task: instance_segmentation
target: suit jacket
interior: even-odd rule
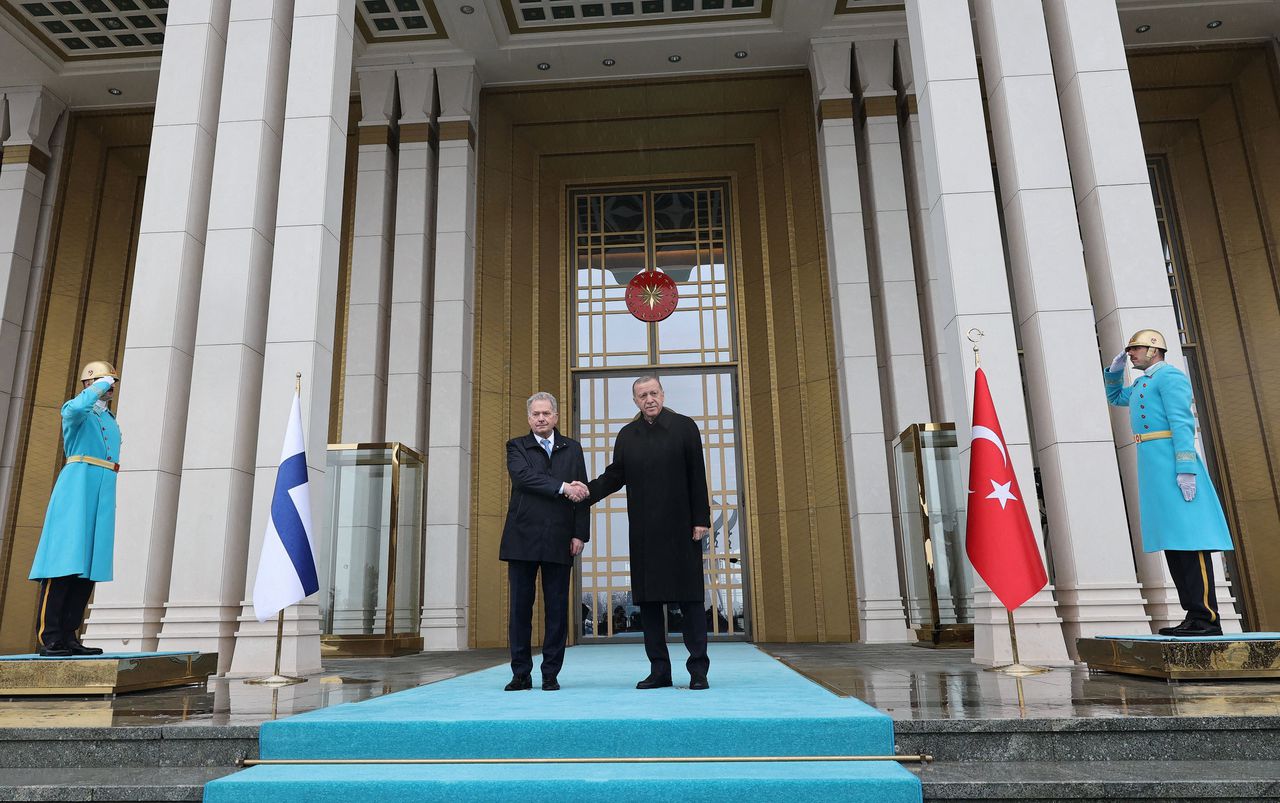
[[[586,483],[587,477],[582,447],[578,442],[562,435],[557,430],[550,458],[532,433],[512,439],[507,443],[507,463],[512,485],[511,495],[498,558],[504,561],[515,560],[570,564],[575,560],[570,553],[570,541],[574,538],[587,542],[590,536],[590,508],[586,502],[576,504],[558,493],[561,483],[576,480]]]

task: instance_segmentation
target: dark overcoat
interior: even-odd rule
[[[626,486],[633,598],[635,602],[703,602],[704,594],[703,543],[692,539],[694,526],[710,527],[710,510],[702,445],[698,428],[693,419],[664,408],[651,424],[641,416],[623,427],[616,438],[613,461],[601,476],[589,484],[592,503]]]
[[[570,552],[570,539],[577,538],[586,543],[590,536],[589,505],[585,502],[576,504],[558,493],[561,482],[587,481],[583,450],[578,442],[562,435],[556,431],[550,458],[532,433],[512,439],[507,443],[507,463],[512,485],[511,495],[498,558],[504,561],[514,560],[572,564],[574,559]]]

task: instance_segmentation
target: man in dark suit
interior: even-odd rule
[[[531,689],[532,658],[531,654],[532,614],[538,576],[541,572],[545,617],[541,670],[543,691],[559,691],[557,676],[561,667],[567,639],[569,584],[573,562],[589,539],[589,505],[579,503],[586,494],[581,485],[587,477],[581,444],[556,432],[558,405],[551,393],[539,392],[530,397],[526,404],[530,433],[507,442],[507,459],[512,491],[498,557],[507,562],[510,591],[509,638],[513,679],[504,687],[507,691]]]
[[[613,461],[601,476],[589,484],[591,504],[626,486],[632,587],[633,598],[640,609],[646,653],[651,665],[650,674],[636,685],[639,690],[673,686],[671,664],[666,643],[665,604],[679,605],[691,690],[709,689],[703,553],[704,540],[710,532],[710,511],[703,448],[698,426],[692,419],[664,407],[665,394],[657,376],[642,376],[633,383],[633,398],[641,414],[622,428],[616,436]]]

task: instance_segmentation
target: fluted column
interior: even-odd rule
[[[1149,618],[1145,613],[1130,548],[1124,501],[1098,360],[1098,348],[1042,6],[1020,0],[977,0],[976,9],[1005,221],[1038,462],[1046,505],[1059,609],[1069,651],[1074,655],[1076,638],[1115,633],[1148,633]]]
[[[964,411],[956,410],[963,478],[967,476],[971,444],[968,438],[974,386],[974,368],[966,333],[974,327],[986,333],[982,341],[983,363],[1034,531],[1043,548],[1020,369],[995,198],[967,0],[907,0],[907,15],[921,118],[930,228],[940,276],[949,289],[953,315],[942,331],[953,356],[947,365],[958,402],[963,387]],[[1020,657],[1026,661],[1065,662],[1068,657],[1049,585],[1017,611]],[[1011,655],[1005,610],[984,584],[975,593],[975,663],[1004,663]]]
[[[914,638],[908,629],[899,586],[880,381],[856,146],[853,100],[850,84],[852,48],[849,42],[812,43],[810,56],[819,124],[817,149],[821,170],[833,319],[836,330],[835,347],[841,399],[840,409],[858,598],[859,634],[865,643],[906,642]]]
[[[327,514],[325,476],[346,143],[351,75],[355,0],[334,0],[322,3],[309,1],[295,5],[286,97],[280,177],[256,454],[256,465],[244,599],[231,671],[237,674],[272,670],[276,623],[259,623],[253,615],[252,594],[297,372],[302,374],[302,415],[310,486],[312,539],[324,530]],[[282,669],[296,674],[320,669],[318,608],[313,598],[287,609]]]
[[[0,225],[7,233],[12,225],[13,250],[8,257],[11,275],[6,283],[11,292],[16,291],[15,283],[25,283],[19,332],[16,337],[7,403],[0,406],[4,427],[0,451],[0,510],[8,510],[19,438],[23,425],[23,413],[34,344],[54,207],[59,183],[67,121],[64,104],[45,90],[33,89],[30,101],[5,102],[11,119],[0,178]],[[27,270],[22,274],[24,230],[32,226],[30,248],[26,252]],[[38,194],[33,223],[26,222],[33,189]],[[38,185],[33,185],[33,171],[42,174]],[[6,308],[17,301],[16,297],[6,299]],[[55,121],[47,119],[56,109]],[[8,243],[9,233],[2,238]]]
[[[1116,4],[1111,0],[1044,0],[1043,4],[1084,250],[1084,259],[1102,356],[1096,360],[1098,369],[1123,348],[1129,336],[1145,327],[1164,332],[1170,345],[1167,360],[1184,365],[1176,334],[1178,330],[1153,205],[1146,163]],[[1143,552],[1137,504],[1128,505],[1131,543],[1153,628],[1180,623],[1184,616],[1162,554]],[[1134,489],[1138,483],[1136,456],[1126,409],[1112,411],[1112,426],[1124,487]],[[1223,630],[1239,630],[1239,620],[1219,556],[1214,555]]]
[[[158,645],[161,650],[191,649],[218,652],[221,673],[230,667],[245,578],[267,311],[267,292],[270,282],[293,0],[232,0],[213,169],[192,372],[195,381],[188,408],[171,581]]]
[[[866,167],[866,197],[869,201],[868,244],[874,276],[874,293],[878,296],[883,344],[881,357],[887,382],[886,437],[890,441],[910,424],[930,421],[930,395],[924,361],[924,350],[899,129],[897,93],[893,86],[894,41],[887,39],[855,43],[855,52],[862,118],[863,156]]]
[[[387,406],[387,371],[390,318],[390,293],[396,196],[397,161],[394,122],[396,86],[394,70],[373,70],[358,72],[362,116],[359,127],[351,274],[347,314],[345,369],[340,441],[344,443],[365,443],[386,441],[385,418]]]
[[[114,582],[98,585],[87,626],[86,641],[112,650],[154,650],[169,588],[195,339],[230,0],[193,0],[174,4],[169,13],[159,81],[133,281],[131,309],[147,311],[130,319],[125,345],[118,415],[124,438],[118,484]]]
[[[478,115],[479,78],[473,66],[454,66],[435,70],[440,103],[438,173],[435,218],[434,292],[432,302],[427,505],[425,595],[421,625],[426,650],[463,649],[468,645],[467,620],[471,475],[472,399],[476,193],[476,134]]]
[[[431,381],[430,372],[433,270],[431,261],[436,215],[437,132],[434,106],[435,76],[432,69],[398,70],[401,111],[400,125],[401,137],[395,220],[395,255],[391,294],[391,339],[386,417],[387,440],[402,442],[420,452],[425,448],[428,404]]]

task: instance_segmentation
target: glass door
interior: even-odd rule
[[[668,407],[695,420],[701,430],[712,513],[711,535],[704,544],[705,605],[709,634],[744,638],[748,624],[744,590],[743,525],[738,422],[736,346],[732,316],[732,265],[728,249],[728,183],[712,182],[695,185],[582,190],[571,193],[569,209],[574,210],[569,232],[574,262],[574,416],[576,435],[583,444],[589,476],[598,476],[611,461],[616,433],[638,414],[630,392],[633,380],[651,372],[661,376]],[[580,559],[578,578],[581,603],[577,612],[581,640],[640,637],[639,611],[631,595],[626,488],[592,507],[592,537]],[[643,270],[660,270],[676,281],[680,301],[670,318],[655,324],[641,322],[629,313],[623,300],[628,281]],[[668,611],[668,630],[680,631],[679,610]]]

